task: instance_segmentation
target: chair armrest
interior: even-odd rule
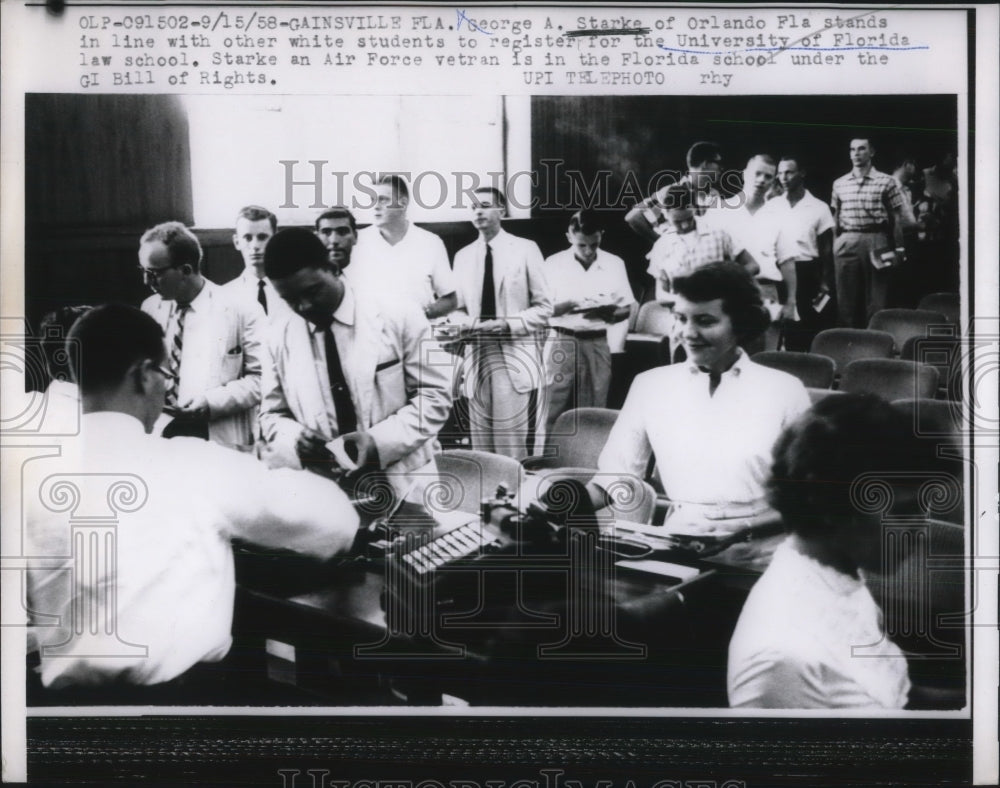
[[[535,455],[523,458],[520,462],[525,471],[533,471],[552,468],[557,468],[554,456],[540,455]]]

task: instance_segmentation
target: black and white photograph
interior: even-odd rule
[[[996,166],[995,96],[982,100],[973,17],[929,10],[710,8],[426,7],[72,5],[18,8],[36,30],[57,25],[71,76],[5,75],[4,161],[4,215],[3,386],[4,780],[277,785],[632,785],[977,784],[996,772],[995,452],[997,341]],[[955,41],[972,51],[943,60],[934,84],[898,78],[909,55],[915,75],[933,72],[925,58]]]

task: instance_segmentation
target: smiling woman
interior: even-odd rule
[[[655,456],[658,476],[668,499],[689,509],[759,513],[767,510],[766,486],[770,473],[772,446],[783,429],[810,406],[808,396],[801,382],[787,374],[753,364],[738,345],[759,335],[770,322],[751,276],[736,263],[719,263],[705,266],[674,282],[678,299],[675,311],[682,326],[681,339],[688,354],[688,362],[653,369],[636,377],[598,462],[598,496],[625,477],[643,477],[651,456]],[[699,527],[717,532],[728,529],[724,519],[701,520]]]

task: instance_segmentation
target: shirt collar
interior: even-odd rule
[[[685,236],[692,235],[705,236],[711,233],[713,228],[704,225],[700,219],[703,217],[695,216],[695,230],[690,233],[678,234],[672,225],[667,225],[667,229],[662,235],[666,237],[673,237],[679,241],[685,241]]]
[[[249,285],[251,285],[255,290],[258,286],[258,282],[263,281],[267,287],[270,283],[266,276],[262,278],[258,278],[251,268],[248,267],[244,269],[242,276],[242,280]]]
[[[191,312],[197,312],[206,306],[210,299],[209,292],[213,284],[206,279],[201,290],[187,306]],[[180,309],[181,305],[175,301],[174,304],[174,311]]]
[[[584,268],[583,264],[577,259],[575,254],[571,249],[570,252],[573,264],[585,273],[596,270],[603,270],[603,260],[600,249],[599,251],[598,249],[597,256],[592,264],[588,268]]]
[[[721,374],[724,379],[727,376],[734,378],[738,378],[746,372],[748,361],[747,356],[741,348],[737,348],[737,358],[733,365],[726,371]],[[689,372],[693,375],[703,374],[707,376],[709,374],[692,363],[688,363]]]
[[[50,396],[54,396],[67,397],[79,400],[79,389],[76,383],[60,379],[52,379],[45,392]]]
[[[92,430],[95,434],[106,435],[115,434],[116,436],[129,435],[145,435],[145,428],[140,420],[130,414],[118,411],[99,411],[82,414],[81,433]]]
[[[851,179],[862,182],[878,174],[879,174],[874,165],[871,165],[864,176],[860,177],[857,176],[853,168],[848,174]]]
[[[792,208],[814,198],[809,189],[804,189],[802,198],[793,206],[786,191],[780,197],[788,207]],[[765,205],[769,204],[772,201],[768,201]]]
[[[789,552],[792,559],[803,563],[808,566],[811,573],[835,594],[839,596],[848,596],[856,592],[864,586],[863,580],[859,577],[853,577],[818,561],[810,556],[804,554],[796,548],[792,539],[787,539],[778,548]]]
[[[344,294],[341,302],[333,314],[333,321],[348,326],[353,326],[355,321],[356,309],[356,302],[352,286],[349,281],[345,279],[341,275],[341,280],[344,285]],[[325,331],[325,327],[315,325],[307,321],[311,334],[319,334]]]
[[[494,249],[498,248],[499,244],[506,238],[507,234],[502,226],[496,236],[488,242],[489,246]],[[477,242],[480,246],[484,247],[488,244],[481,233],[477,237]]]

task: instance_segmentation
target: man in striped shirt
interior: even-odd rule
[[[851,172],[834,181],[831,204],[835,223],[834,261],[839,321],[843,326],[864,328],[873,314],[886,306],[888,290],[892,272],[891,268],[876,268],[872,262],[873,254],[898,247],[894,237],[913,224],[907,220],[904,198],[896,181],[889,175],[875,169],[872,162],[875,149],[868,138],[858,137],[850,141]]]

